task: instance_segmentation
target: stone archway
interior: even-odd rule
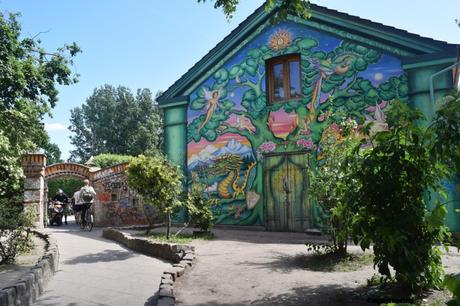
[[[45,226],[47,187],[47,181],[53,179],[61,177],[73,177],[79,179],[89,179],[91,183],[98,193],[95,203],[96,219],[95,217],[96,225],[118,225],[111,221],[105,216],[111,216],[116,219],[124,225],[145,224],[146,222],[143,216],[140,216],[134,206],[134,201],[139,204],[139,198],[134,199],[126,194],[131,195],[133,194],[127,186],[125,172],[127,167],[127,163],[125,163],[102,169],[96,168],[91,168],[85,165],[74,163],[63,163],[46,166],[46,156],[43,154],[28,154],[23,156],[22,161],[22,166],[25,174],[24,193],[24,207],[38,203],[36,225],[41,228]],[[124,196],[122,196],[112,189],[119,189],[123,189]]]
[[[90,167],[85,166],[80,164],[72,163],[58,163],[60,164],[55,164],[45,167],[45,180],[50,180],[55,178],[64,177],[74,177],[80,179],[91,179]]]
[[[91,169],[84,165],[73,163],[61,163],[48,166],[46,164],[47,160],[45,154],[28,154],[23,156],[22,161],[22,166],[25,174],[24,193],[24,208],[33,204],[37,204],[37,217],[36,221],[39,228],[43,227],[46,222],[45,217],[46,215],[47,181],[51,179],[62,177],[74,177],[80,179],[87,179],[91,180],[92,176]]]

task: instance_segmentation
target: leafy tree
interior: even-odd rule
[[[447,212],[446,207],[438,202],[432,212],[427,211],[427,205],[430,200],[426,190],[431,190],[442,193],[442,180],[448,178],[450,174],[447,167],[440,160],[433,160],[430,146],[432,139],[426,129],[415,124],[424,117],[419,111],[410,109],[406,104],[395,101],[387,112],[387,120],[391,129],[377,133],[372,142],[372,148],[358,151],[360,161],[353,164],[351,180],[355,186],[349,193],[353,209],[353,240],[364,249],[369,249],[372,243],[375,256],[374,263],[385,277],[391,279],[390,265],[395,271],[394,277],[397,282],[406,286],[413,292],[423,288],[440,287],[442,274],[441,253],[438,246],[448,237],[448,230],[442,223]]]
[[[274,7],[278,5],[281,7],[280,9],[274,17],[273,21],[281,20],[287,17],[288,12],[294,13],[304,18],[309,18],[311,14],[310,5],[310,1],[308,0],[266,0],[265,3],[265,9],[268,11]],[[214,8],[221,8],[229,21],[235,12],[240,1],[241,0],[214,0]],[[198,0],[198,2],[206,2],[206,0]]]
[[[81,107],[77,107],[71,110],[71,124],[69,128],[74,134],[71,138],[71,143],[77,148],[71,152],[71,161],[85,162],[92,156],[104,153],[123,154],[127,155],[152,154],[160,148],[162,136],[162,120],[158,106],[152,99],[152,93],[147,89],[139,89],[135,97],[128,88],[121,86],[117,88],[109,85],[105,85],[95,89],[93,93]]]
[[[73,178],[68,178],[64,177],[66,178],[57,178],[52,180],[48,182],[48,197],[51,198],[56,195],[59,189],[62,189],[67,196],[72,197],[74,193],[84,185],[84,183],[82,180]]]
[[[0,137],[0,224],[2,228],[0,232],[0,241],[6,241],[12,237],[28,237],[22,226],[31,225],[24,221],[22,210],[22,170],[20,162],[21,155],[27,151],[43,148],[48,144],[48,137],[41,122],[43,118],[56,104],[58,95],[57,85],[69,85],[76,81],[77,76],[73,75],[70,68],[73,59],[80,50],[76,44],[67,45],[51,53],[42,48],[38,39],[22,36],[17,14],[4,15],[0,13]],[[4,256],[11,258],[3,253],[1,261],[5,261]],[[14,257],[17,252],[9,253]],[[13,251],[18,249],[13,246]]]
[[[104,168],[110,167],[119,164],[128,162],[134,157],[132,156],[126,155],[106,154],[99,154],[91,159],[91,164],[97,167]]]
[[[61,158],[61,152],[59,148],[56,144],[48,142],[44,148],[46,156],[47,156],[47,164],[50,165],[58,163],[62,163],[63,161]]]
[[[144,202],[144,206],[151,205],[157,208],[166,218],[167,229],[166,238],[170,239],[171,215],[183,206],[180,198],[182,191],[181,173],[178,166],[171,164],[170,161],[161,155],[157,155],[149,157],[141,155],[132,159],[129,164],[127,169],[128,181],[129,186],[143,197]]]

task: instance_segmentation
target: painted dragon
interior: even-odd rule
[[[245,189],[247,185],[250,175],[252,169],[256,166],[257,162],[255,161],[248,164],[246,169],[244,173],[243,179],[241,182],[241,172],[243,163],[243,159],[239,156],[234,154],[227,154],[218,157],[214,159],[215,163],[211,170],[214,175],[227,175],[224,179],[218,183],[218,191],[219,197],[226,199],[235,198],[240,195],[245,197]]]

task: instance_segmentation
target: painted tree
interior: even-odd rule
[[[203,112],[189,123],[187,142],[198,142],[203,138],[211,142],[216,140],[219,136],[230,133],[245,137],[251,145],[254,156],[259,156],[258,151],[265,142],[275,143],[277,151],[292,151],[301,149],[306,143],[319,144],[324,130],[333,123],[341,121],[345,117],[352,117],[360,123],[365,122],[364,110],[370,106],[375,106],[382,102],[396,99],[405,100],[407,96],[407,82],[405,76],[393,77],[376,87],[368,80],[358,75],[372,64],[377,63],[382,56],[379,52],[348,42],[343,42],[331,52],[317,51],[319,44],[314,38],[298,38],[292,41],[287,34],[271,39],[272,43],[248,51],[244,60],[237,64],[223,67],[214,73],[211,85],[207,82],[197,90],[195,98],[191,101],[190,109]],[[284,103],[268,104],[265,89],[265,61],[279,55],[301,53],[302,91],[302,98]],[[296,113],[296,125],[285,139],[276,136],[269,127],[270,114],[281,109],[288,113]],[[251,189],[260,194],[262,190],[262,164],[259,159],[256,169],[256,178]],[[228,121],[232,115],[247,118],[251,122],[252,128],[232,125]],[[246,222],[263,222],[263,209],[259,202]],[[243,90],[240,106],[231,99],[229,92]],[[316,152],[312,152],[313,156],[312,161],[316,163]],[[330,112],[334,108],[334,115]]]

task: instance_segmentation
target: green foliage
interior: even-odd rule
[[[453,296],[451,300],[447,302],[447,306],[460,306],[460,279],[452,275],[446,275],[443,284],[444,288],[445,287],[451,292]]]
[[[157,208],[160,212],[167,216],[167,238],[169,239],[170,228],[171,224],[171,214],[179,210],[184,205],[180,200],[182,190],[181,173],[179,167],[171,164],[166,158],[161,155],[157,155],[150,157],[141,155],[132,159],[129,164],[127,169],[128,181],[129,186],[143,197],[144,205],[152,205]]]
[[[353,206],[353,240],[364,250],[370,248],[372,243],[375,256],[374,263],[382,275],[391,280],[390,266],[395,269],[395,281],[407,286],[409,290],[416,291],[424,288],[440,286],[443,271],[441,263],[441,252],[438,247],[449,235],[443,221],[447,212],[445,206],[438,203],[432,212],[426,210],[429,199],[427,190],[440,191],[442,179],[447,178],[448,172],[445,166],[438,162],[433,162],[425,130],[416,125],[417,120],[422,120],[420,111],[410,109],[406,104],[395,101],[387,112],[387,120],[391,128],[376,135],[372,142],[373,149],[356,151],[360,161],[353,163],[351,181],[355,187],[349,193],[349,198]]]
[[[354,187],[350,178],[350,170],[351,156],[356,146],[360,141],[356,131],[357,123],[349,119],[341,123],[340,141],[335,134],[323,134],[324,138],[321,148],[321,161],[316,169],[310,171],[311,182],[310,183],[310,189],[314,198],[323,210],[328,226],[326,230],[331,236],[333,245],[327,250],[345,255],[347,251],[347,242],[349,238],[350,228],[352,215],[348,196]],[[315,250],[315,246],[311,246]]]
[[[45,152],[47,159],[47,165],[57,164],[58,163],[62,163],[63,161],[61,158],[61,152],[59,148],[56,144],[48,142],[44,147]]]
[[[76,77],[70,70],[74,56],[80,51],[77,45],[73,44],[65,46],[52,53],[48,52],[41,47],[40,41],[33,38],[25,37],[21,32],[21,27],[16,14],[11,14],[7,17],[0,12],[0,160],[0,215],[2,231],[0,241],[11,251],[4,251],[2,261],[10,261],[23,244],[25,217],[20,211],[22,207],[22,170],[20,162],[21,155],[28,151],[43,148],[53,157],[58,157],[56,147],[50,148],[48,137],[41,122],[43,118],[57,102],[58,94],[57,85],[68,85],[76,82]]]
[[[48,182],[48,197],[50,198],[54,197],[57,193],[59,189],[62,189],[64,192],[68,197],[72,197],[75,192],[80,189],[84,185],[83,181],[78,179],[72,178],[58,178],[52,180]]]
[[[265,5],[266,11],[270,11],[275,7],[280,6],[280,8],[274,17],[273,16],[272,22],[276,22],[287,18],[288,13],[292,13],[297,15],[303,18],[309,18],[311,15],[310,3],[309,0],[285,0],[281,1],[273,0],[266,0]],[[240,1],[241,0],[215,0],[214,7],[217,8],[222,8],[223,11],[227,19],[230,20],[235,12]],[[199,2],[206,2],[206,0],[196,0]]]
[[[97,167],[104,168],[110,167],[119,164],[125,163],[130,161],[133,157],[133,156],[126,155],[108,154],[100,154],[98,155],[93,157],[92,160],[92,164]]]
[[[437,159],[441,160],[458,173],[460,173],[460,92],[455,92],[445,97],[438,108],[432,127],[436,137],[432,148],[433,154]]]
[[[108,84],[96,89],[81,107],[77,107],[71,110],[71,124],[69,128],[74,134],[71,138],[71,143],[77,148],[71,152],[71,161],[85,162],[92,156],[105,153],[136,156],[140,154],[150,155],[160,150],[162,143],[162,118],[158,106],[152,98],[151,92],[147,89],[139,89],[135,95],[128,88],[121,86],[116,88]]]
[[[17,255],[27,251],[31,248],[32,244],[30,229],[34,226],[34,222],[36,217],[36,206],[32,205],[23,210],[22,203],[16,198],[17,202],[13,203],[9,200],[5,199],[0,199],[0,264],[10,264],[14,262]]]
[[[192,222],[197,227],[203,231],[209,231],[212,226],[212,221],[213,215],[210,206],[209,201],[203,197],[202,193],[198,190],[193,190],[188,194],[188,198],[185,205],[191,224]]]

